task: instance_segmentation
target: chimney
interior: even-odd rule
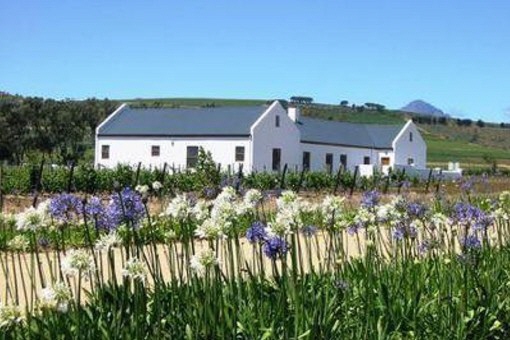
[[[288,115],[292,121],[297,122],[300,120],[300,110],[298,106],[290,105],[288,107]]]

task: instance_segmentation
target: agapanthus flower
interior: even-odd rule
[[[152,189],[156,192],[160,191],[163,187],[162,183],[158,181],[154,181],[152,184]]]
[[[270,259],[274,260],[285,257],[288,250],[287,242],[282,238],[278,236],[275,236],[268,238],[264,244],[263,249],[264,254]]]
[[[195,231],[195,235],[200,238],[205,239],[209,239],[211,240],[220,237],[224,236],[223,231],[220,224],[218,223],[213,219],[210,218],[205,220],[200,224],[198,225]]]
[[[94,245],[95,250],[100,251],[108,251],[115,247],[119,246],[122,242],[122,241],[118,234],[114,231],[103,235],[97,240],[95,246]]]
[[[493,222],[493,218],[488,214],[479,208],[467,203],[459,202],[454,207],[454,213],[452,219],[458,224],[462,226],[471,226],[478,230],[483,230],[489,227]]]
[[[209,217],[210,211],[209,212],[210,204],[210,203],[204,200],[198,200],[192,208],[191,213],[194,219],[199,222],[204,220]]]
[[[147,276],[147,269],[145,264],[141,261],[136,258],[133,257],[126,262],[125,266],[122,271],[122,275],[133,280],[136,280],[145,281],[145,280]]]
[[[407,212],[411,218],[422,218],[424,217],[427,210],[426,206],[420,203],[414,202],[408,204],[407,208]]]
[[[198,275],[203,275],[210,268],[215,266],[219,264],[219,260],[217,259],[215,254],[212,249],[205,249],[196,254],[191,257],[190,262],[190,267],[192,271]]]
[[[143,195],[147,194],[149,190],[149,186],[147,185],[138,185],[135,187],[135,191],[136,191],[141,194]]]
[[[63,275],[72,276],[81,275],[85,277],[89,277],[95,269],[95,266],[93,258],[86,250],[82,249],[71,249],[62,261],[61,267]]]
[[[143,204],[141,195],[128,187],[125,187],[120,193],[112,195],[110,203],[108,207],[108,216],[113,220],[114,225],[118,226],[123,223],[128,223],[137,228],[141,220],[145,215],[145,208]]]
[[[56,220],[61,223],[65,223],[80,219],[82,214],[83,210],[82,200],[78,197],[72,194],[64,193],[52,198],[49,205],[49,211],[51,216]]]
[[[30,207],[26,209],[22,212],[14,216],[15,223],[18,230],[23,231],[35,231],[48,225],[49,221],[48,206],[49,208],[49,201],[44,201],[39,204],[36,208]]]
[[[69,286],[63,282],[57,282],[51,287],[44,288],[41,293],[40,302],[39,307],[44,308],[56,309],[58,311],[64,313],[68,311],[70,301],[72,300],[72,294],[71,290]]]
[[[258,221],[255,221],[257,222],[252,223],[250,227],[247,229],[246,234],[246,239],[252,244],[261,242],[265,241],[268,236],[267,229],[266,231],[266,227],[262,222]]]
[[[30,243],[26,235],[17,235],[8,242],[7,245],[8,249],[12,251],[18,252],[22,252],[26,251],[29,247]]]
[[[165,211],[166,215],[173,217],[174,219],[183,220],[188,219],[192,214],[192,204],[190,200],[186,194],[180,194],[173,198],[168,205]]]
[[[111,230],[116,227],[116,222],[113,217],[108,213],[108,209],[102,203],[101,198],[93,196],[84,206],[84,211],[90,223],[93,223],[97,229]]]
[[[464,238],[463,236],[462,240],[464,248],[468,250],[477,249],[481,248],[482,245],[481,242],[477,236],[473,234],[469,234],[471,235],[468,235]]]
[[[250,208],[255,208],[258,203],[262,200],[262,195],[260,191],[255,189],[249,189],[245,194],[243,199],[243,203]]]
[[[371,190],[373,191],[368,191],[363,193],[361,201],[361,206],[368,209],[374,208],[379,202],[380,198],[380,193],[375,190]]]
[[[24,320],[21,312],[21,308],[19,306],[9,305],[2,305],[0,302],[0,329],[4,328],[8,328],[20,323]]]
[[[316,226],[312,225],[307,225],[301,228],[301,230],[302,234],[307,237],[311,237],[315,235],[316,235],[318,229]]]
[[[322,210],[322,215],[324,220],[324,224],[336,224],[337,221],[341,220],[341,214],[343,209],[343,205],[344,199],[337,196],[329,195],[324,198],[321,206]]]

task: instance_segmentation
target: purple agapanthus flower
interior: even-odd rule
[[[277,236],[275,236],[266,240],[266,241],[263,248],[264,254],[268,257],[273,260],[275,260],[279,257],[281,258],[285,256],[287,252],[288,249],[286,241],[282,238]]]
[[[399,241],[403,240],[405,238],[409,238],[413,239],[417,237],[417,231],[415,227],[411,226],[405,227],[406,226],[401,226],[394,229],[393,234],[393,238]]]
[[[314,236],[317,232],[318,228],[316,226],[312,225],[307,225],[302,228],[301,231],[306,237],[310,237]]]
[[[478,249],[482,247],[481,242],[477,236],[473,234],[472,234],[470,235],[469,235],[463,239],[463,244],[465,248],[465,249],[469,250],[474,249]]]
[[[127,186],[120,193],[112,195],[110,204],[107,209],[107,213],[115,227],[123,223],[130,223],[132,226],[137,227],[142,219],[145,215],[145,208],[142,202],[142,196],[138,193]]]
[[[374,190],[370,191],[364,192],[361,200],[361,206],[369,209],[375,207],[379,202],[380,198],[380,194],[377,190]]]
[[[483,230],[489,227],[493,222],[493,218],[488,214],[479,208],[467,203],[459,202],[454,207],[452,219],[458,223],[462,225],[468,225],[473,226],[474,229],[479,230]]]
[[[247,229],[246,233],[246,237],[249,242],[253,244],[255,243],[262,242],[266,240],[268,236],[265,225],[261,222],[260,221],[256,221]]]
[[[50,200],[49,210],[50,214],[55,220],[66,223],[66,222],[70,222],[74,219],[79,217],[83,211],[83,207],[81,199],[74,195],[66,193],[55,196]]]
[[[352,225],[348,226],[347,230],[348,234],[353,235],[358,233],[361,228],[363,228],[363,225],[360,223],[353,223]]]
[[[410,217],[417,218],[422,218],[425,214],[427,209],[425,205],[421,204],[422,203],[412,202],[414,203],[409,203],[406,210],[410,216]]]
[[[100,197],[91,197],[91,199],[85,204],[84,209],[85,213],[87,217],[90,222],[94,223],[95,227],[99,229],[111,230],[115,228],[116,226],[115,222],[112,217],[108,214],[108,210],[102,203]]]

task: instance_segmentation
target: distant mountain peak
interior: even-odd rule
[[[422,115],[433,116],[437,117],[448,116],[442,110],[423,100],[418,99],[411,102],[402,108],[401,107],[401,111],[413,113]]]

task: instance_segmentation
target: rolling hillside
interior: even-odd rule
[[[496,124],[487,124],[482,128],[473,123],[472,126],[458,126],[456,119],[449,119],[445,125],[439,124],[418,124],[428,146],[428,158],[429,166],[444,166],[450,161],[459,161],[463,168],[488,167],[494,159],[500,166],[510,167],[510,128],[501,128]],[[302,111],[304,115],[312,117],[361,123],[394,124],[402,123],[414,116],[410,113],[406,113],[398,110],[371,110],[359,107],[319,104],[314,104],[303,107]],[[268,100],[235,99],[183,98],[155,98],[153,99],[140,99],[118,100],[120,102],[127,102],[134,106],[179,107],[214,106],[255,105],[266,103]]]

